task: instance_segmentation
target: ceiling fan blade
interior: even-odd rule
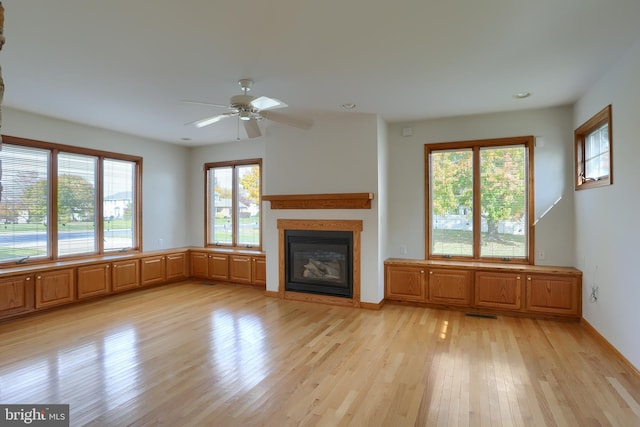
[[[263,118],[294,127],[307,130],[313,126],[313,122],[311,119],[301,118],[270,111],[266,111],[264,112],[260,112],[260,114]]]
[[[287,104],[277,99],[264,96],[260,96],[260,97],[253,99],[250,103],[253,107],[259,110],[265,110],[272,109],[283,108],[287,107]]]
[[[208,117],[201,119],[200,119],[186,123],[184,124],[187,125],[194,125],[199,128],[207,126],[217,122],[226,117],[234,115],[236,113],[226,113],[218,115]]]
[[[200,105],[210,106],[217,107],[226,108],[230,107],[228,105],[216,104],[198,101],[182,100],[181,103]]]
[[[244,127],[248,137],[251,138],[256,138],[261,136],[262,134],[257,121],[256,119],[252,119],[248,120],[242,120]]]

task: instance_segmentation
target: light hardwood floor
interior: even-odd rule
[[[640,379],[579,324],[499,316],[495,319],[467,317],[463,313],[388,304],[380,311],[338,307],[265,297],[261,290],[240,286],[186,282],[112,297],[0,323],[0,403],[70,403],[72,425],[267,426],[319,425],[386,426],[640,426]]]

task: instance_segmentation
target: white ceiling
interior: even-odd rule
[[[193,146],[236,139],[236,121],[230,118],[201,130],[183,123],[226,111],[220,108],[181,103],[184,99],[226,104],[231,96],[241,93],[236,80],[249,77],[255,81],[251,95],[277,97],[290,105],[280,112],[314,118],[329,113],[374,113],[391,122],[409,122],[422,119],[570,104],[640,37],[640,0],[234,0],[4,0],[6,43],[0,55],[5,85],[5,106],[173,143]],[[529,99],[515,100],[513,94],[524,91],[533,93]],[[345,103],[357,104],[356,110],[344,111],[340,106]],[[263,121],[261,127],[278,126]]]

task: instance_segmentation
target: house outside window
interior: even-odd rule
[[[596,187],[605,186],[613,184],[612,141],[612,107],[610,104],[574,131],[575,144],[575,190],[581,190]]]
[[[428,259],[462,259],[493,262],[507,262],[528,263],[533,262],[533,228],[532,224],[533,200],[533,160],[532,156],[533,136],[433,144],[425,144],[426,232],[426,253]]]
[[[206,246],[222,246],[260,249],[261,245],[261,212],[260,208],[261,194],[261,158],[236,161],[209,163],[205,164],[206,196]]]
[[[0,207],[0,264],[53,260],[70,257],[79,257],[119,251],[140,250],[141,234],[140,222],[141,202],[141,158],[119,154],[5,136],[0,158],[3,168],[2,184],[4,189]],[[117,196],[119,206],[114,206],[112,201]]]

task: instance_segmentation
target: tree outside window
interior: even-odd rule
[[[261,194],[261,159],[256,159],[238,161],[209,163],[205,165],[207,187],[206,192],[207,199],[206,204],[206,245],[251,248],[261,248],[261,212],[260,208]]]
[[[507,261],[528,262],[533,245],[530,221],[533,206],[531,194],[533,190],[531,150],[533,137],[516,138],[425,145],[427,193],[427,258],[460,258]]]

